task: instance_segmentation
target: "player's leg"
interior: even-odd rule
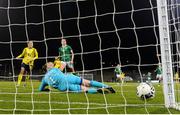
[[[24,88],[26,86],[29,79],[30,79],[30,75],[33,67],[32,65],[26,65],[25,68],[26,72],[25,70],[25,79]]]
[[[156,77],[156,81],[157,79],[159,82],[159,77],[157,73]]]
[[[81,90],[84,92],[92,94],[99,93],[100,93],[98,89],[92,87],[88,87],[81,85]]]
[[[121,73],[120,76],[122,85],[124,83],[125,73]]]
[[[117,83],[121,82],[121,81],[120,77],[116,77],[116,82],[119,82]]]
[[[97,90],[99,93],[115,93],[115,91],[112,87],[100,82],[92,80],[91,81],[83,79],[83,83],[89,85],[90,87],[94,87],[101,88]]]
[[[89,87],[93,87],[104,88],[109,87],[109,86],[103,83],[97,81],[91,80],[92,81],[84,79],[83,78],[82,83],[83,85]]]
[[[105,88],[102,90],[107,90],[112,93],[115,93],[114,89],[111,87],[110,87],[107,85],[100,82],[94,81],[93,80],[91,81],[84,79],[81,78],[72,74],[68,74],[66,78],[69,84],[80,85],[83,87],[81,88],[85,88],[85,89],[82,89],[84,92],[85,90],[86,89],[86,91],[90,92],[88,93],[93,93],[97,92],[97,89],[93,88],[88,88],[90,87]],[[87,90],[86,87],[87,88],[89,89]]]
[[[75,92],[80,93],[78,92],[83,92],[93,94],[98,92],[98,89],[94,88],[87,87],[82,85],[72,84],[68,84],[67,92],[68,91]]]
[[[24,72],[25,80],[23,86],[26,87],[27,77],[28,72],[26,71]]]
[[[33,65],[29,65],[28,67],[27,65],[27,73],[26,80],[29,80],[30,79],[30,75],[32,75]]]
[[[83,83],[84,79],[83,79],[78,76],[71,74],[67,74],[67,77],[66,78],[68,82],[69,90],[79,92],[95,93],[97,93],[97,89],[93,88],[89,88],[88,86],[90,86],[89,82],[88,81],[84,81],[89,83],[85,84]]]
[[[158,81],[159,82],[158,86],[160,86],[161,78],[159,74],[158,75],[157,73],[156,78]]]
[[[22,79],[23,76],[25,71],[25,64],[23,62],[21,65],[21,69],[19,74],[18,77],[18,81],[17,86],[20,86]]]
[[[120,77],[122,85],[124,82],[124,81],[123,77]]]
[[[27,70],[25,76],[26,76],[25,79],[24,88],[27,84],[27,83],[30,79],[30,74]]]
[[[79,93],[77,92],[83,92],[92,94],[99,93],[111,93],[111,91],[105,88],[101,88],[99,89],[91,87],[87,87],[83,85],[69,84],[68,86],[68,90],[71,91]]]
[[[116,82],[119,82],[120,80],[120,74],[116,74]]]
[[[67,67],[71,69],[72,73],[75,73],[74,67],[73,63],[67,62]]]
[[[66,62],[61,61],[61,64],[59,68],[62,72],[64,70],[67,64],[66,63]]]
[[[160,84],[162,80],[163,80],[162,75],[162,74],[158,75],[161,77],[159,77],[160,79]]]
[[[101,88],[97,89],[97,92],[100,93],[104,94],[111,93],[115,93],[115,91],[112,87],[109,87],[105,88]]]
[[[162,75],[158,74],[159,85],[161,82],[161,76]]]
[[[120,76],[121,83],[123,84],[124,82],[124,75],[122,73]]]
[[[28,71],[26,74],[26,80],[25,78],[26,82],[30,79],[30,73]]]
[[[87,87],[98,87],[99,88],[108,87],[108,85],[104,84],[103,83],[92,80],[90,81],[91,80],[82,79],[81,77],[71,74],[67,74],[67,78],[66,78],[68,82],[68,83],[72,84],[76,84],[81,85],[81,84]]]

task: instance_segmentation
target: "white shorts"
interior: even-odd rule
[[[67,65],[66,66],[70,68],[74,68],[74,65],[72,63],[63,61],[61,62]]]
[[[156,79],[162,79],[162,74],[157,74],[156,77]]]
[[[116,74],[116,77],[119,78],[123,78],[126,77],[121,74]]]
[[[120,78],[120,74],[116,74],[116,77],[119,78]]]

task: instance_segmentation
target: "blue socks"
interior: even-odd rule
[[[93,81],[90,81],[90,86],[95,87],[101,88],[106,87],[108,87],[108,85],[106,85],[100,82],[95,81],[91,80]]]

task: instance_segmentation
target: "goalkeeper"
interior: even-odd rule
[[[20,59],[22,56],[23,58],[21,65],[21,69],[20,72],[18,76],[18,81],[17,86],[20,86],[22,79],[23,75],[27,75],[26,78],[26,80],[30,78],[29,77],[30,71],[32,71],[34,63],[34,60],[38,58],[38,53],[36,49],[34,48],[33,47],[33,41],[28,41],[27,45],[29,46],[25,48],[24,48],[22,53],[18,56],[17,55],[16,59]]]
[[[79,77],[69,73],[70,74],[65,74],[60,71],[60,69],[54,67],[54,64],[52,62],[48,62],[46,65],[47,72],[42,80],[42,81],[39,87],[39,91],[45,91],[50,90],[45,88],[47,86],[49,86],[59,90],[60,91],[66,91],[81,92],[92,93],[90,94],[99,93],[115,93],[114,89],[111,87],[102,83],[95,81],[91,81],[84,79],[83,79]]]

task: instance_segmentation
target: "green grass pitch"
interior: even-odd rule
[[[33,88],[29,82],[26,87],[21,86],[17,89],[14,82],[10,82],[0,81],[0,114],[38,114],[95,114],[170,114],[168,113],[175,114],[180,114],[180,111],[173,109],[168,109],[164,107],[164,101],[163,97],[162,86],[158,86],[157,84],[153,84],[156,90],[156,95],[153,99],[149,99],[146,101],[139,99],[136,95],[136,91],[137,83],[126,83],[122,86],[116,83],[106,83],[114,87],[117,93],[113,94],[105,94],[107,95],[99,94],[72,93],[60,92],[54,89],[50,92],[38,92],[38,85],[41,83],[37,81],[33,81]]]

